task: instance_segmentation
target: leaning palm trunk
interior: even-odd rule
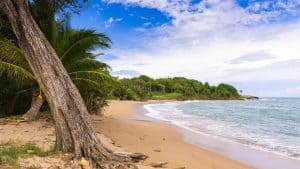
[[[30,109],[23,115],[23,118],[27,121],[31,121],[35,120],[39,117],[39,113],[42,106],[44,102],[44,99],[42,95],[38,92],[34,92],[32,97],[32,101]]]
[[[71,80],[68,74],[54,50],[41,31],[31,15],[28,4],[28,0],[0,0],[0,8],[4,14],[8,17],[9,21],[18,40],[19,45],[23,52],[49,104],[55,122],[56,136],[56,147],[60,150],[70,151],[74,153],[75,157],[79,158],[83,157],[89,159],[93,169],[94,168],[128,168],[124,163],[117,162],[123,159],[114,157],[102,144],[96,134],[92,125],[87,109],[81,96],[78,90]]]

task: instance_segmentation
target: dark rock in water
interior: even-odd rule
[[[259,99],[259,97],[255,96],[246,95],[241,97],[244,99],[249,100],[255,99]]]

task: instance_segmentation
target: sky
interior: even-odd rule
[[[300,97],[300,0],[90,0],[84,7],[80,15],[72,15],[72,27],[78,29],[86,28],[93,29],[106,34],[112,39],[113,43],[111,49],[102,51],[98,48],[95,53],[103,52],[106,54],[98,59],[112,66],[112,74],[121,77],[132,77],[144,74],[156,78],[181,76],[195,79],[212,84],[227,83],[234,85],[239,90],[243,90],[243,94],[271,97]]]

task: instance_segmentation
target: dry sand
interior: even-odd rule
[[[106,108],[104,117],[96,116],[92,116],[95,128],[100,138],[105,145],[114,151],[140,152],[149,156],[147,160],[142,163],[145,165],[138,165],[140,169],[150,169],[146,165],[155,162],[168,162],[167,168],[173,169],[177,168],[194,169],[250,169],[247,166],[235,161],[226,158],[206,150],[184,142],[181,133],[176,130],[176,128],[171,126],[147,121],[129,120],[127,117],[136,113],[133,107],[141,102],[127,101],[110,101],[109,106]],[[54,144],[55,138],[54,128],[52,122],[45,119],[40,119],[39,121],[27,123],[11,123],[3,125],[0,125],[0,142],[14,141],[21,142],[34,142],[46,149]],[[49,165],[53,167],[66,166],[61,168],[68,168],[68,162],[59,156],[55,156],[53,157],[35,157],[31,159],[21,159],[20,164],[29,166],[36,165],[42,166],[40,168],[48,168]]]
[[[105,111],[105,117],[100,120],[102,121],[96,120],[94,124],[97,130],[113,140],[115,144],[122,147],[126,150],[132,152],[140,152],[148,155],[150,157],[143,163],[147,165],[152,162],[168,162],[168,168],[180,168],[184,167],[187,169],[248,169],[251,168],[238,162],[227,158],[206,150],[184,142],[181,133],[178,132],[175,127],[167,125],[146,121],[130,120],[122,117],[127,117],[135,113],[134,106],[141,102],[127,101],[111,101]]]
[[[27,143],[33,143],[45,150],[49,150],[54,146],[55,140],[55,132],[54,128],[53,121],[46,117],[42,117],[38,121],[30,122],[25,122],[21,120],[9,119],[0,119],[0,143],[5,143],[10,142],[14,144],[21,145]],[[18,159],[18,167],[21,169],[27,169],[31,168],[42,169],[81,169],[80,165],[80,161],[76,161],[72,160],[72,155],[67,153],[59,153],[44,157],[35,156]],[[104,146],[109,149],[115,152],[124,152],[125,150],[121,147],[115,146],[111,139],[98,132],[97,134],[101,141]],[[139,169],[154,169],[151,167],[137,164]],[[94,116],[93,119],[96,122],[104,118],[99,116]],[[6,169],[7,167],[0,165],[0,169]],[[6,121],[3,124],[1,120]]]
[[[0,143],[4,143],[10,141],[20,143],[24,143],[31,142],[36,144],[40,147],[46,150],[47,149],[51,148],[54,144],[55,140],[55,132],[52,121],[43,118],[43,119],[37,121],[31,122],[25,122],[11,121],[7,123],[9,124],[0,124]]]

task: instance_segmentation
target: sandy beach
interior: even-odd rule
[[[92,117],[95,129],[104,145],[113,151],[122,151],[142,153],[150,157],[137,166],[142,169],[149,169],[150,164],[163,162],[167,162],[165,168],[176,169],[247,169],[252,168],[241,163],[222,156],[207,150],[188,143],[184,141],[182,133],[174,127],[169,125],[145,120],[135,120],[134,115],[142,113],[137,111],[136,106],[141,106],[137,104],[145,104],[145,102],[125,101],[110,101],[109,104],[105,109],[104,116],[94,115]],[[44,118],[34,122],[11,122],[0,125],[0,142],[3,143],[13,141],[21,144],[23,143],[32,142],[45,149],[48,149],[55,144],[55,131],[52,121]],[[19,159],[21,166],[34,167],[46,169],[50,167],[70,168],[69,161],[65,161],[60,155],[56,155],[49,157],[36,157],[25,159]]]
[[[100,132],[114,141],[115,145],[120,146],[126,150],[132,152],[140,152],[148,155],[150,157],[143,163],[147,165],[154,162],[168,162],[167,168],[177,168],[200,169],[241,169],[252,168],[238,162],[209,151],[184,142],[182,134],[174,127],[167,125],[157,123],[148,121],[134,120],[125,118],[140,112],[135,112],[134,106],[141,103],[140,102],[128,101],[110,101],[108,107],[106,107],[104,114],[106,116],[99,120],[95,120],[95,124],[96,130]]]

